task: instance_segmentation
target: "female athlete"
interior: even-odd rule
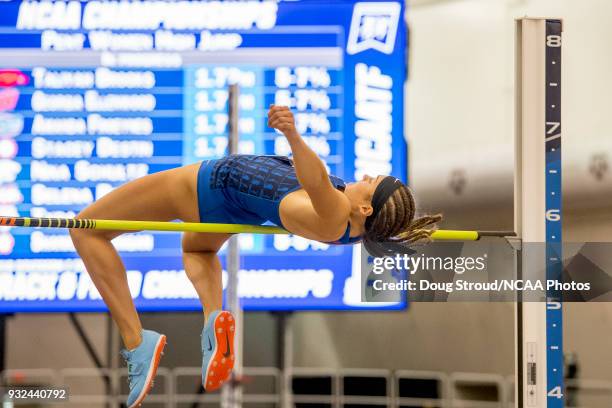
[[[347,184],[339,178],[328,174],[324,165],[315,152],[308,147],[296,129],[293,115],[287,107],[271,106],[268,115],[268,125],[282,132],[289,142],[293,160],[280,156],[234,155],[216,160],[211,160],[149,175],[132,181],[112,191],[82,211],[77,218],[166,221],[179,220],[186,222],[260,224],[269,221],[299,236],[331,244],[349,244],[362,241],[371,252],[381,248],[380,243],[392,245],[407,244],[429,237],[430,231],[423,229],[432,226],[441,219],[441,215],[427,216],[415,219],[415,203],[409,188],[392,176],[364,177],[359,181]],[[127,362],[130,387],[127,405],[133,407],[140,405],[151,388],[166,341],[166,336],[150,330],[143,330],[129,290],[125,267],[110,241],[125,232],[75,229],[70,232],[75,246],[120,331],[126,349],[121,352]],[[218,389],[230,376],[234,361],[233,337],[234,323],[232,315],[222,309],[222,268],[217,253],[231,234],[185,232],[182,239],[182,250],[185,272],[196,290],[204,311],[204,327],[202,333],[202,383],[207,392]]]

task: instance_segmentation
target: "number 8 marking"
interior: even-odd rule
[[[561,36],[559,35],[548,35],[546,38],[546,46],[553,47],[560,47],[561,45]]]

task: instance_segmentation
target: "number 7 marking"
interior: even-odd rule
[[[551,126],[549,130],[548,129],[547,134],[552,134],[559,128],[560,124],[560,122],[546,122],[546,125],[550,125]]]

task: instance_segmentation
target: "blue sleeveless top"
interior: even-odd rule
[[[282,227],[279,211],[280,202],[289,193],[301,188],[291,160],[283,156],[259,155],[231,155],[220,159],[204,161],[201,165],[198,174],[198,198],[200,221],[204,223],[262,224],[268,221]],[[334,244],[348,244],[360,241],[362,237],[350,237],[350,223],[343,236],[337,241],[327,243]],[[342,191],[345,187],[344,180],[330,174],[330,180],[334,187]]]

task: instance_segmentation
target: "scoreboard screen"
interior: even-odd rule
[[[74,217],[80,210],[123,183],[156,172],[228,154],[228,85],[239,84],[239,153],[289,155],[286,139],[266,126],[269,104],[287,105],[294,111],[299,132],[326,164],[330,172],[350,182],[367,174],[390,174],[406,179],[406,146],[403,136],[403,88],[406,72],[406,33],[403,2],[307,1],[90,1],[0,1],[0,216]],[[241,262],[239,293],[245,310],[266,310],[404,308],[406,304],[363,304],[360,298],[360,255],[358,247],[328,245],[289,235],[266,236],[245,234],[240,236]],[[66,230],[4,228],[0,230],[0,312],[106,310],[74,247]],[[113,241],[126,266],[130,288],[138,309],[143,311],[200,310],[199,300],[183,271],[179,233],[141,232],[120,236]]]

